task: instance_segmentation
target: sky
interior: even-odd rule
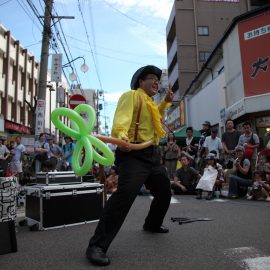
[[[103,125],[106,117],[107,124],[111,127],[114,113],[118,99],[122,93],[130,89],[130,80],[135,71],[142,66],[150,64],[156,65],[162,69],[167,68],[166,47],[166,27],[174,0],[146,0],[142,1],[134,0],[54,0],[53,15],[64,16],[74,16],[76,19],[63,19],[56,24],[57,29],[52,27],[54,34],[51,45],[50,54],[55,53],[54,49],[56,45],[63,54],[63,64],[68,62],[61,44],[61,40],[65,44],[65,48],[70,60],[83,56],[90,69],[85,73],[80,72],[80,67],[83,63],[81,58],[74,62],[79,80],[83,89],[95,89],[104,90],[105,106],[101,114],[101,118]],[[9,31],[15,39],[20,40],[21,45],[29,51],[39,61],[41,52],[42,26],[29,5],[29,2],[41,17],[44,13],[44,0],[0,0],[0,23]],[[64,68],[67,75],[71,73],[70,68]],[[58,39],[57,30],[62,38]],[[49,68],[51,62],[49,57]]]

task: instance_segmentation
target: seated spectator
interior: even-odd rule
[[[269,194],[270,188],[270,173],[267,173],[266,176],[266,181],[263,181],[265,175],[264,173],[259,171],[255,171],[254,176],[254,182],[252,186],[252,188],[248,194],[247,199],[250,200],[256,200],[263,199],[269,202],[270,202],[270,198]]]
[[[48,154],[47,152],[48,159],[44,161],[42,165],[43,171],[55,171],[58,164],[58,161],[62,155],[62,150],[58,145],[54,143],[53,136],[52,138],[51,136],[47,138],[49,149]],[[60,166],[59,164],[58,169]]]
[[[173,184],[172,182],[171,187],[174,192],[174,194],[194,194],[196,193],[195,188],[197,181],[198,177],[198,173],[194,168],[190,167],[190,162],[189,158],[184,155],[182,155],[180,159],[181,161],[182,167],[176,171],[176,175],[175,173]]]
[[[234,175],[229,176],[229,192],[228,196],[233,199],[238,197],[240,195],[239,192],[239,188],[242,187],[249,187],[253,184],[251,168],[251,165],[249,160],[245,158],[244,153],[245,150],[243,146],[238,145],[235,149],[236,157],[235,161],[234,162],[232,172]]]
[[[105,183],[106,188],[107,192],[108,193],[112,193],[116,191],[117,190],[118,180],[118,171],[116,166],[112,166],[110,172],[109,176],[106,178]]]
[[[222,186],[222,182],[224,181],[223,176],[223,172],[221,164],[217,164],[216,157],[214,153],[209,153],[206,157],[206,161],[207,163],[202,176],[199,181],[197,187],[196,185],[197,193],[197,199],[202,199],[202,192],[207,190],[208,194],[206,198],[205,199],[210,200],[214,198],[214,192]]]
[[[210,153],[214,154],[216,159],[216,166],[219,173],[219,178],[218,176],[219,180],[217,182],[216,180],[215,186],[215,190],[213,191],[220,191],[221,193],[222,185],[224,182],[224,175],[223,166],[219,163],[219,159],[217,157],[217,152],[215,150],[211,150],[213,151],[210,151]]]
[[[263,173],[263,181],[265,177],[264,177],[266,172],[269,172],[270,174],[270,157],[269,153],[266,157],[266,155],[259,155],[258,160],[258,162],[255,168],[255,170]]]

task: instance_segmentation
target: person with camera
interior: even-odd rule
[[[229,198],[235,199],[235,198],[239,197],[240,193],[239,192],[239,187],[248,187],[252,186],[253,182],[252,177],[251,166],[250,162],[246,157],[245,159],[244,152],[245,150],[243,146],[239,145],[235,148],[235,152],[236,158],[233,165],[232,174],[234,174],[229,177],[229,192],[228,194]]]
[[[170,180],[173,180],[176,170],[179,153],[180,150],[177,144],[176,143],[176,139],[173,133],[171,131],[168,135],[167,140],[167,145],[164,150],[165,167],[167,168],[168,173]]]
[[[265,174],[261,171],[255,171],[254,174],[254,182],[252,186],[252,188],[247,195],[247,199],[249,200],[253,200],[264,199],[267,201],[270,201],[269,190],[270,190],[269,181],[264,181],[265,177]],[[268,173],[267,175],[269,175]],[[269,176],[268,177],[269,179]]]

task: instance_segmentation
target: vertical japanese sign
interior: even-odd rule
[[[239,23],[238,28],[239,32],[239,36],[242,66],[244,87],[244,92],[245,96],[251,96],[256,95],[265,94],[270,92],[270,12],[266,12],[262,14],[255,17]]]
[[[51,81],[54,82],[61,82],[62,68],[62,54],[53,54],[52,57],[51,74]]]
[[[40,133],[44,132],[45,113],[45,100],[39,100],[37,101],[36,112],[36,122],[35,131],[35,135],[40,135]]]

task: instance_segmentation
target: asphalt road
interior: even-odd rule
[[[180,270],[195,270],[199,269],[212,270],[233,269],[270,270],[270,239],[269,235],[270,221],[270,203],[261,201],[231,200],[198,201],[192,196],[174,196],[164,223],[171,231],[167,234],[153,234],[142,231],[142,226],[151,202],[151,198],[147,196],[138,196],[130,211],[128,216],[119,233],[107,253],[111,260],[111,265],[105,268],[109,270],[114,269]],[[18,252],[0,255],[0,270],[37,270],[104,269],[104,267],[95,267],[88,263],[84,254],[90,237],[96,227],[96,223],[91,223],[53,230],[32,232],[26,227],[18,227],[17,239],[18,243]],[[204,217],[213,218],[213,221],[201,221],[180,225],[176,222],[171,222],[171,217],[194,217],[199,218]]]

